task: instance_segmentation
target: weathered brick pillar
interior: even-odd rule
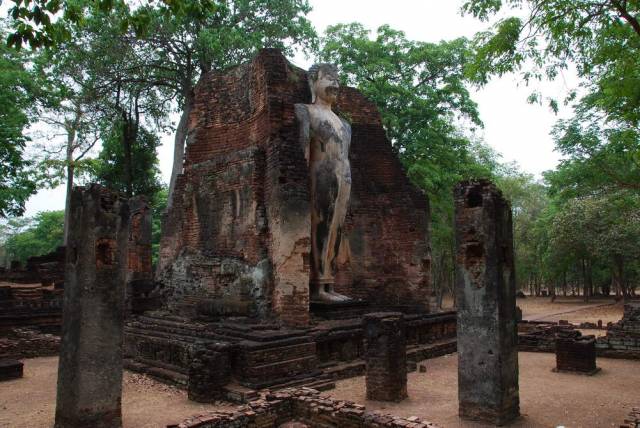
[[[366,391],[367,399],[381,401],[401,401],[407,397],[407,372],[406,349],[406,337],[403,313],[386,312],[384,313],[371,313],[365,315],[363,321],[366,343],[365,359],[366,363]]]
[[[121,401],[123,367],[122,358],[125,287],[127,275],[127,249],[129,214],[127,201],[97,184],[87,188],[75,187],[71,196],[69,237],[66,258],[64,304],[62,334],[58,374],[57,397],[55,428],[95,427],[118,427],[122,426]]]
[[[204,403],[211,403],[223,397],[223,388],[231,379],[231,345],[224,343],[214,343],[198,348],[190,364],[189,371],[188,386],[187,390],[189,400]]]
[[[592,375],[599,371],[596,365],[596,355],[595,336],[591,335],[586,336],[582,336],[580,332],[576,330],[570,330],[568,331],[561,331],[556,334],[555,344],[556,346],[556,372],[574,372]]]
[[[458,306],[457,317],[459,415],[463,418],[501,425],[519,416],[518,362],[512,224],[511,208],[498,189],[488,180],[459,182],[454,191],[455,207],[456,267],[455,280]]]
[[[126,291],[126,306],[127,312],[139,313],[151,308],[147,306],[148,300],[145,296],[153,290],[152,253],[152,214],[151,209],[145,196],[136,196],[128,200],[130,215],[128,254],[128,271]]]

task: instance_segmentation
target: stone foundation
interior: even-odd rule
[[[65,247],[61,246],[52,252],[47,254],[28,258],[24,267],[17,261],[12,262],[10,270],[0,269],[0,281],[3,281],[20,284],[29,284],[40,283],[44,286],[54,286],[62,289],[64,281]]]
[[[389,312],[385,313],[374,313],[365,315],[363,320],[366,348],[365,356],[366,366],[366,395],[368,400],[385,401],[401,401],[407,397],[407,374],[406,341],[403,314],[399,313]]]
[[[0,298],[0,331],[4,329],[11,328],[31,327],[58,333],[59,332],[62,318],[63,290],[52,290],[39,287],[6,287],[1,287]]]
[[[198,348],[195,352],[189,368],[188,389],[188,396],[189,400],[206,403],[210,403],[223,397],[223,389],[231,379],[231,353],[228,344],[222,343],[214,343],[209,345]]]
[[[149,374],[164,381],[186,388],[190,383],[190,377],[194,370],[194,361],[201,346],[218,346],[222,343],[226,344],[225,351],[229,353],[230,371],[232,380],[246,389],[277,388],[302,384],[324,389],[332,386],[334,380],[363,375],[365,371],[364,350],[364,332],[361,318],[321,322],[312,328],[293,330],[269,324],[256,324],[227,321],[216,323],[195,322],[190,320],[164,316],[154,317],[151,313],[144,316],[135,317],[127,323],[125,330],[125,363],[127,368]],[[407,360],[415,361],[455,352],[455,312],[438,314],[405,315]],[[215,396],[221,393],[233,400],[244,400],[244,395],[233,391],[208,389]],[[225,370],[220,376],[227,378],[226,365],[222,364],[215,370]],[[203,373],[205,383],[208,375]]]
[[[266,393],[259,399],[251,402],[233,412],[220,411],[206,413],[192,417],[180,423],[166,427],[169,428],[210,428],[279,427],[283,426],[298,427],[382,428],[437,428],[437,425],[425,421],[417,417],[404,418],[378,412],[368,412],[364,406],[348,401],[336,400],[320,395],[316,390],[305,388],[300,389],[288,389],[274,393]]]
[[[595,336],[582,336],[577,330],[572,333],[559,333],[556,338],[556,372],[572,372],[591,375],[596,373],[599,370],[596,366],[596,357]]]
[[[3,330],[0,335],[0,358],[8,358],[19,359],[40,357],[58,355],[60,347],[60,337],[56,335],[41,332],[40,330],[33,328],[12,328]]]

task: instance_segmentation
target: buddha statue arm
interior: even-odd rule
[[[305,157],[308,167],[310,160],[310,117],[308,109],[306,105],[302,104],[295,104],[295,113],[297,120],[299,128],[299,141]]]

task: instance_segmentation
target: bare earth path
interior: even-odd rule
[[[598,365],[603,370],[594,376],[586,376],[554,373],[550,370],[555,366],[555,356],[551,354],[527,353],[519,353],[520,374],[520,396],[522,417],[510,427],[554,427],[562,425],[568,428],[585,428],[618,427],[632,408],[640,404],[640,361],[598,359]],[[360,377],[337,382],[336,390],[326,392],[334,398],[354,401],[366,405],[369,410],[378,409],[401,416],[420,416],[443,427],[484,427],[485,425],[460,421],[457,415],[457,354],[425,361],[427,373],[410,373],[408,384],[409,399],[399,403],[384,403],[365,400],[364,378]]]
[[[53,426],[55,412],[57,372],[58,357],[44,357],[24,360],[24,378],[0,383],[0,428],[49,428]],[[128,428],[150,428],[165,427],[170,423],[175,423],[195,414],[208,410],[228,408],[228,406],[199,404],[188,400],[185,392],[154,381],[149,378],[126,371],[123,386],[123,404],[124,426]]]
[[[564,310],[559,312],[554,312],[542,314],[537,314],[530,316],[523,316],[524,320],[535,321],[550,321],[551,319],[555,320],[561,316],[570,314],[577,315],[576,312],[584,313],[593,311],[597,309],[616,305],[616,302],[606,302],[608,303],[591,304],[587,304],[573,308]]]
[[[563,425],[568,428],[618,427],[632,406],[640,405],[640,361],[599,359],[598,364],[603,370],[593,377],[551,373],[555,363],[553,354],[520,353],[520,392],[522,417],[513,427],[552,427]],[[427,373],[409,373],[409,399],[397,404],[365,401],[364,377],[338,381],[336,389],[326,393],[336,398],[354,401],[364,404],[371,410],[378,409],[403,416],[421,416],[444,427],[479,427],[483,425],[461,422],[457,416],[457,359],[456,354],[425,361]],[[55,408],[57,357],[25,359],[25,378],[0,384],[0,428],[43,428],[52,426]],[[223,405],[206,405],[189,402],[184,392],[153,381],[145,377],[125,372],[123,403],[124,423],[125,428],[160,428],[206,410],[229,408]]]

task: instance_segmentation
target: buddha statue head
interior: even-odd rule
[[[312,97],[311,103],[315,104],[319,98],[326,104],[331,105],[337,100],[339,86],[338,69],[334,64],[326,63],[318,63],[310,67],[308,74],[309,84]]]

